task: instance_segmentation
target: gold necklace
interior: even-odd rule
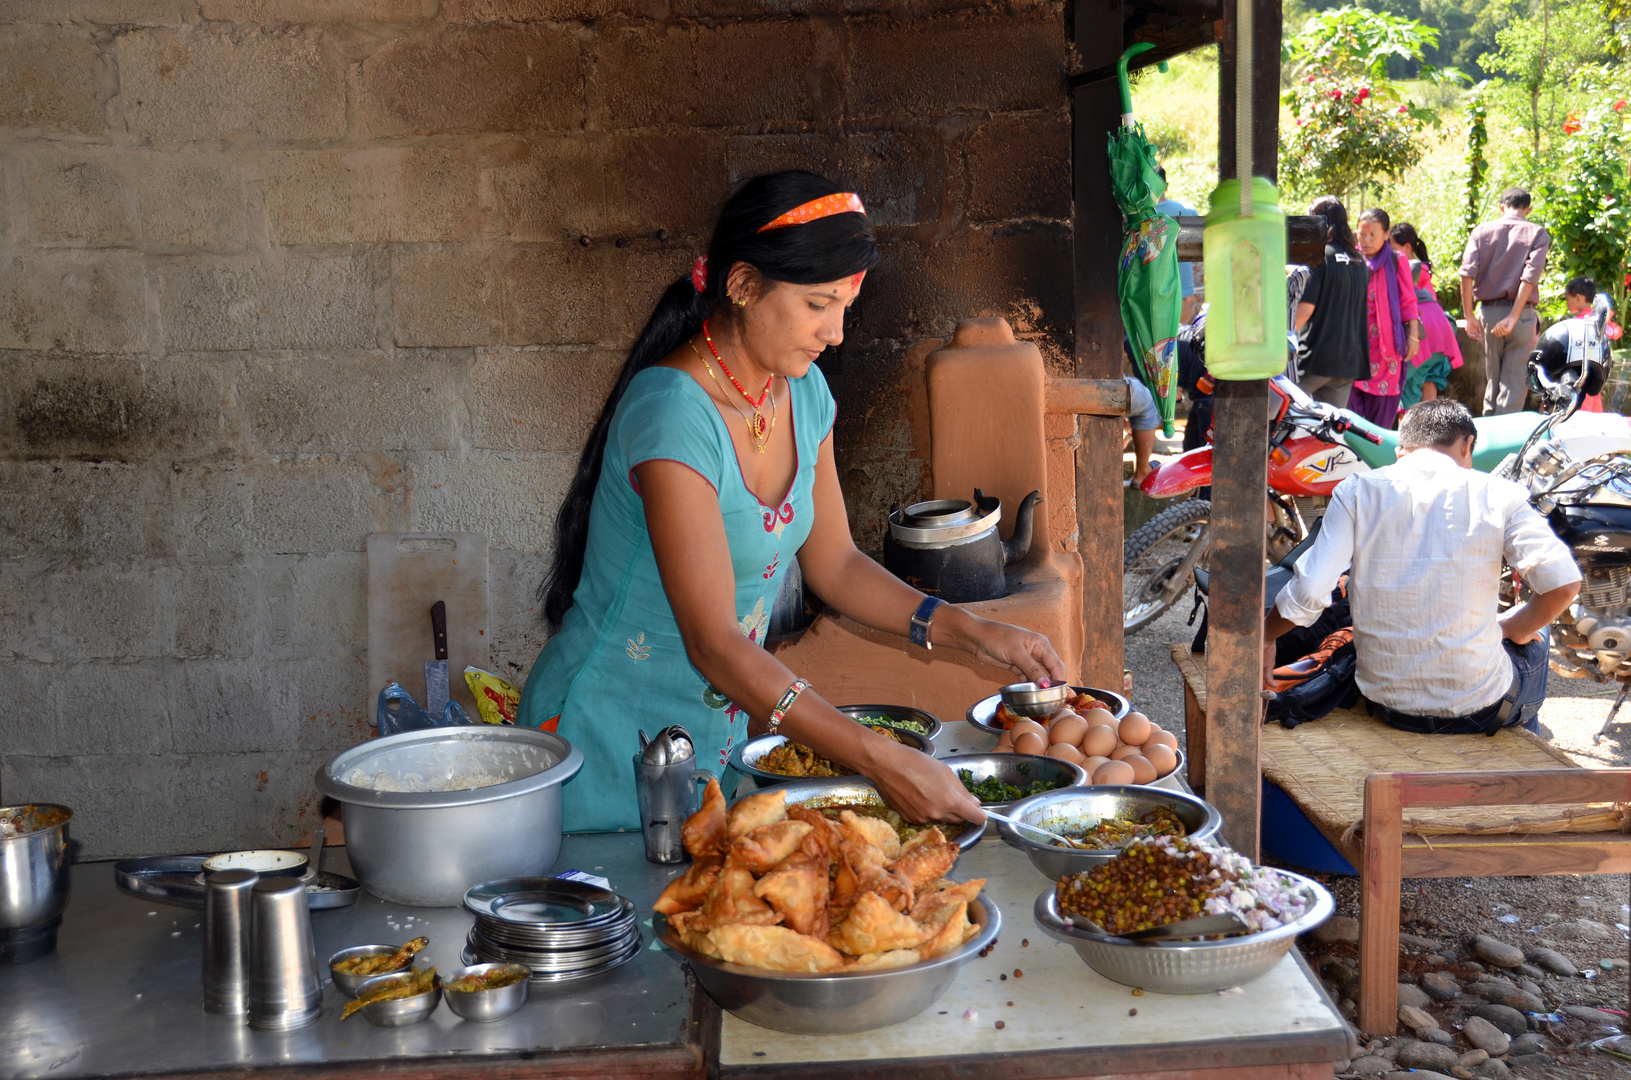
[[[697,348],[693,340],[688,339],[688,343],[699,359],[721,393],[747,425],[751,443],[758,454],[763,455],[776,423],[777,415],[777,406],[773,387],[768,389],[771,407],[771,414],[768,420],[756,409],[750,414],[745,412],[739,404],[725,391],[722,384],[705,358]]]

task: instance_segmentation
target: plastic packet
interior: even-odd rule
[[[464,677],[477,706],[480,719],[489,724],[515,724],[522,691],[505,680],[488,672],[472,667],[466,667]]]
[[[376,728],[380,737],[437,727],[468,725],[474,723],[457,702],[449,701],[439,717],[434,717],[421,707],[399,683],[391,682],[380,692],[376,709]]]

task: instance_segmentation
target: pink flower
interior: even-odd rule
[[[1577,113],[1570,113],[1562,129],[1565,135],[1572,135],[1580,131],[1582,127],[1581,122]]]
[[[1396,110],[1399,115],[1403,115],[1407,114],[1408,110],[1408,106],[1401,104]]]
[[[1361,103],[1372,93],[1368,87],[1362,87],[1355,95],[1354,99],[1355,103]]]
[[[1613,110],[1617,112],[1623,111],[1627,105],[1627,99],[1618,99],[1613,106]]]
[[[1341,90],[1332,90],[1327,92],[1327,96],[1335,100],[1340,100],[1343,95]]]

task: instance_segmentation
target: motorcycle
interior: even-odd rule
[[[1274,407],[1269,442],[1266,555],[1274,563],[1307,537],[1310,523],[1296,500],[1327,496],[1348,476],[1394,463],[1397,454],[1398,432],[1373,425],[1356,414],[1314,400],[1283,374],[1268,381]],[[1141,526],[1124,542],[1124,636],[1134,633],[1163,616],[1190,588],[1196,567],[1204,567],[1209,539],[1210,501],[1197,498],[1178,503]],[[1544,413],[1523,412],[1475,418],[1478,434],[1473,457],[1474,468],[1492,473],[1545,422]],[[1187,452],[1159,466],[1139,485],[1152,498],[1174,498],[1211,484],[1214,449],[1209,444]]]
[[[1530,386],[1545,402],[1548,413],[1519,449],[1505,459],[1495,473],[1520,484],[1530,492],[1530,502],[1568,546],[1582,574],[1581,590],[1574,603],[1551,625],[1552,672],[1560,676],[1620,684],[1620,692],[1594,740],[1604,737],[1631,690],[1631,420],[1618,414],[1581,411],[1583,400],[1601,390],[1613,362],[1608,342],[1615,336],[1606,297],[1599,296],[1591,315],[1562,321],[1543,334],[1529,360]],[[1521,599],[1524,584],[1512,575],[1510,598]]]

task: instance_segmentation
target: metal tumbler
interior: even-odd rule
[[[642,761],[641,755],[634,755],[634,768],[638,803],[647,860],[655,863],[668,864],[684,862],[687,858],[681,839],[681,829],[686,819],[699,808],[697,785],[714,777],[709,771],[697,769],[695,755],[665,764],[652,764]]]
[[[299,878],[264,878],[253,884],[251,896],[251,921],[249,1025],[259,1030],[286,1031],[306,1026],[317,1019],[321,1011],[321,989],[305,885]]]
[[[260,878],[254,871],[228,869],[207,877],[203,924],[202,979],[204,1009],[208,1012],[242,1016],[249,1010],[251,916],[252,889]]]

